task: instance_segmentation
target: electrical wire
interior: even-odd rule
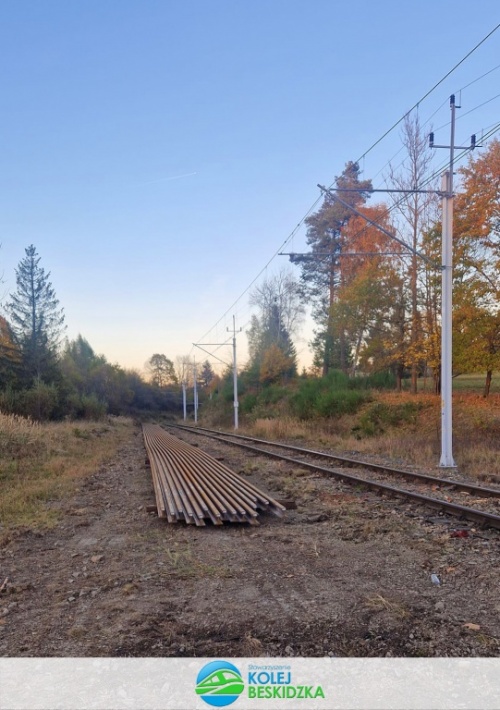
[[[313,203],[293,230],[280,246],[273,254],[263,268],[259,272],[253,280],[224,313],[219,319],[200,339],[200,341],[204,340],[214,328],[216,328],[220,323],[248,292],[280,252],[289,242],[293,238],[304,222],[306,218],[310,215],[322,198],[321,194]]]
[[[359,162],[369,153],[388,135],[416,108],[429,96],[465,61],[496,31],[500,28],[500,22],[472,49],[451,69],[422,97],[397,121],[376,141],[370,147],[358,160],[357,162]]]
[[[459,93],[463,91],[479,81],[493,72],[500,68],[500,64],[499,64],[483,74],[470,82],[466,85],[457,91],[456,93]]]
[[[414,110],[426,99],[459,67],[482,45],[500,28],[500,22],[486,35],[459,61],[438,81],[404,114],[377,140],[364,152],[356,162],[364,161],[367,155],[378,145]],[[220,324],[248,292],[282,250],[292,239],[323,197],[321,194],[313,203],[289,235],[274,253],[252,281],[209,330],[204,333],[198,341],[202,342]],[[495,67],[471,82],[462,89],[466,88],[498,68]],[[436,178],[443,167],[441,167],[424,184],[428,184],[431,180]],[[391,211],[406,198],[403,197],[391,207]],[[444,103],[432,114],[431,118],[441,109]],[[483,136],[481,140],[487,140],[487,136]],[[334,180],[329,187],[334,186]],[[456,160],[463,156],[459,155]],[[190,354],[194,348],[193,344]]]

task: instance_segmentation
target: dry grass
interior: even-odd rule
[[[420,408],[416,415],[416,422],[403,422],[398,426],[386,426],[384,431],[374,436],[364,436],[357,431],[361,414],[345,416],[339,419],[304,422],[288,417],[277,419],[260,419],[245,429],[247,433],[269,439],[300,440],[302,445],[311,447],[316,446],[353,455],[376,457],[428,469],[438,468],[440,452],[440,429],[441,407],[440,398],[430,394],[421,393],[415,396],[405,393],[378,393],[376,400],[390,406],[396,406],[406,402],[417,402]],[[472,476],[494,480],[500,475],[500,395],[494,394],[485,399],[479,394],[461,393],[454,396],[453,413],[454,453],[460,471]],[[363,411],[373,405],[369,403]]]
[[[68,422],[41,424],[21,417],[0,414],[0,534],[19,526],[38,527],[49,526],[57,520],[57,511],[48,504],[75,490],[79,480],[93,472],[106,460],[113,456],[124,441],[129,437],[133,426],[131,420],[119,417],[108,419],[105,423],[85,422],[72,423]]]
[[[375,595],[366,599],[366,606],[371,609],[377,612],[386,611],[398,618],[403,619],[409,616],[409,612],[398,602],[391,601],[379,594],[375,594]]]
[[[257,419],[251,428],[253,435],[271,440],[286,439],[307,439],[309,427],[307,423],[301,422],[291,417],[281,417],[274,419],[266,419],[268,418]]]

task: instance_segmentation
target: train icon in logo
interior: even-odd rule
[[[199,671],[196,682],[195,692],[208,704],[214,707],[223,707],[231,704],[237,700],[244,688],[244,683],[240,671],[232,664],[226,661],[221,660],[208,663]]]

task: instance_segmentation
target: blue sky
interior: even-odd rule
[[[462,0],[407,3],[388,1],[347,3],[319,0],[4,0],[0,1],[0,137],[0,259],[3,281],[0,291],[3,303],[15,288],[14,270],[28,244],[35,244],[66,314],[69,338],[81,334],[112,362],[141,369],[152,353],[161,352],[171,358],[191,352],[193,342],[222,342],[235,314],[238,326],[246,326],[250,313],[247,295],[231,306],[280,247],[318,196],[317,182],[330,184],[348,160],[356,160],[500,21],[498,1],[486,0],[474,7]],[[435,112],[436,142],[448,142],[449,96],[500,64],[500,29],[418,107],[423,122]],[[462,119],[459,112],[458,142],[500,120],[500,69],[462,91]],[[398,128],[360,161],[366,177],[380,183],[384,167],[402,146]],[[286,250],[303,251],[305,230],[299,228]],[[276,257],[263,276],[287,264],[283,257]],[[305,341],[299,348],[307,362]]]

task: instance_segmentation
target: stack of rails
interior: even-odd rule
[[[157,507],[159,517],[167,518],[169,524],[181,521],[199,526],[205,525],[205,520],[211,520],[214,525],[222,525],[224,521],[247,523],[257,525],[258,510],[268,510],[280,516],[286,508],[256,487],[207,454],[171,435],[158,425],[143,424],[143,435],[151,469]]]

